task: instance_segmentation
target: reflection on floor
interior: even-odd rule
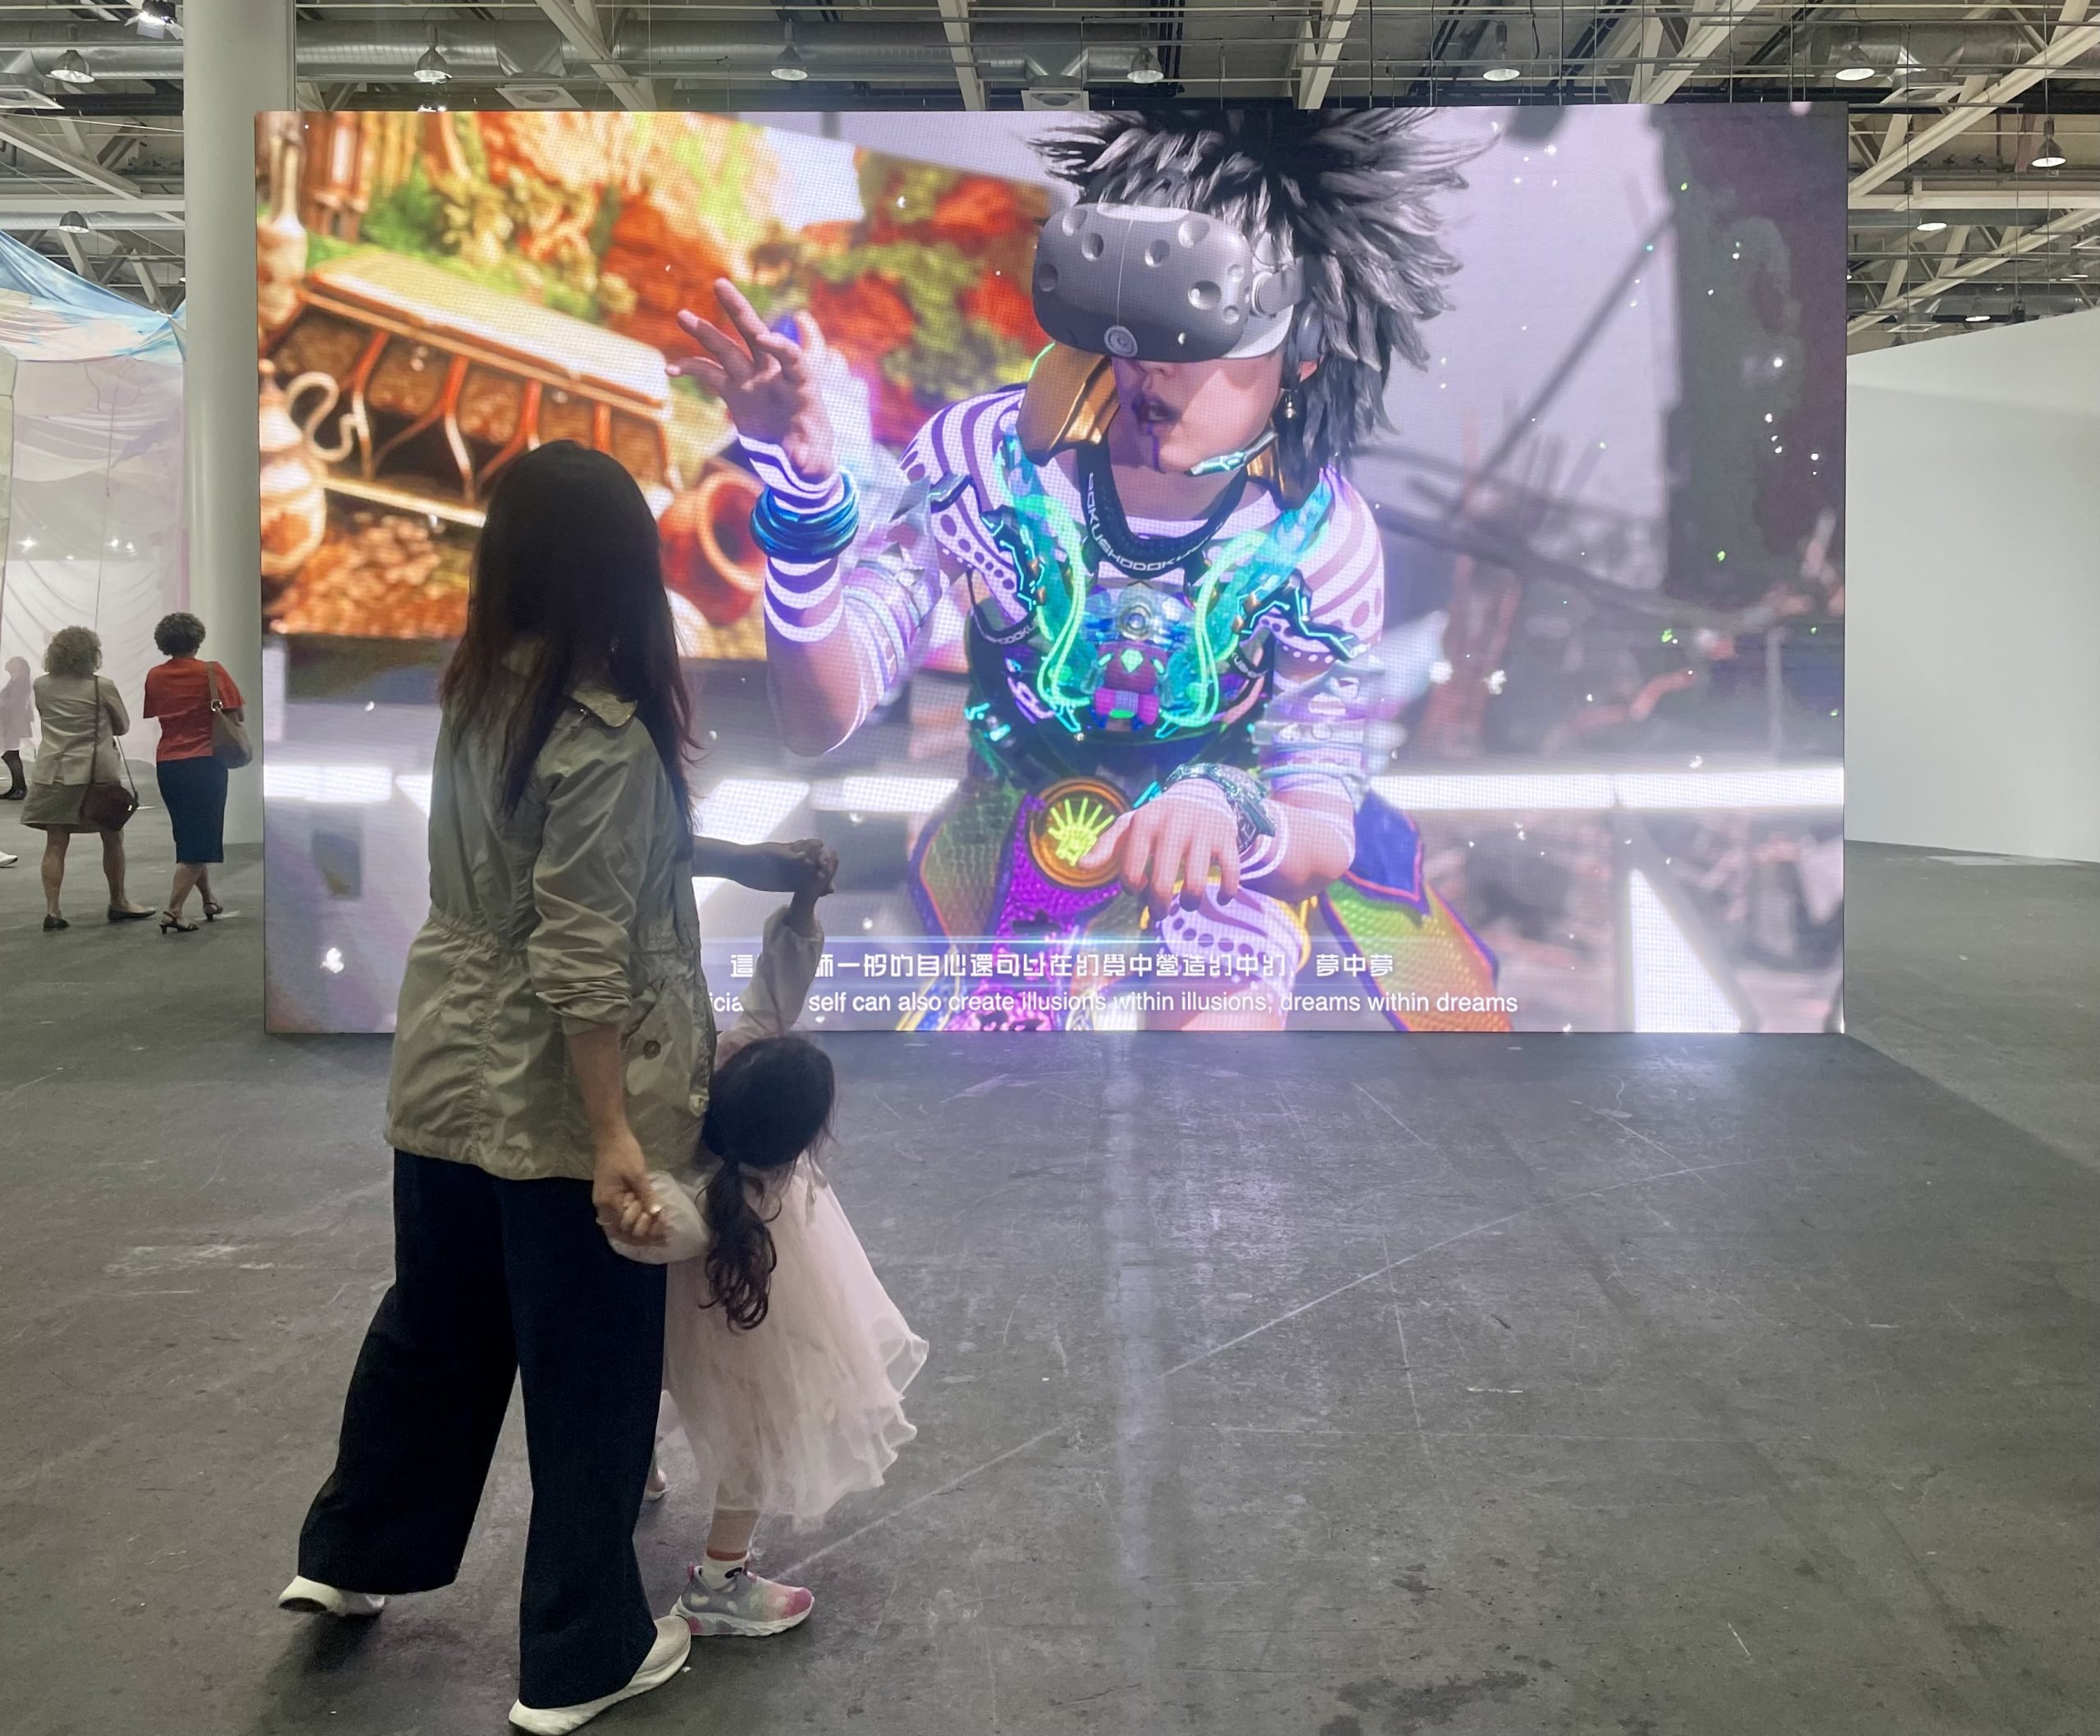
[[[2100,868],[1976,866],[1855,849],[1849,1039],[838,1039],[846,1086],[837,1181],[890,1286],[935,1349],[913,1404],[923,1434],[883,1492],[852,1502],[819,1535],[765,1538],[767,1569],[806,1572],[818,1615],[792,1637],[698,1647],[690,1674],[603,1727],[948,1736],[1268,1730],[1309,1736],[1406,1733],[2071,1732],[2100,1697],[2093,1629],[2091,1351],[2100,1259],[2100,1108],[2087,1062],[2100,1048]],[[363,1635],[272,1613],[304,1504],[324,1473],[349,1359],[389,1267],[378,1039],[266,1039],[257,1033],[261,938],[251,918],[186,938],[82,923],[58,936],[36,930],[33,843],[22,868],[0,871],[0,1149],[6,1151],[0,1334],[0,1661],[11,1730],[203,1733],[494,1731],[513,1689],[513,1613],[527,1499],[520,1444],[507,1439],[462,1583],[399,1604]],[[701,1494],[682,1483],[639,1537],[651,1588],[668,1600],[696,1542]],[[156,812],[135,828],[146,897],[167,866]],[[260,872],[229,869],[230,904],[253,911]]]

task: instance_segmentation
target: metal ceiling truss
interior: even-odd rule
[[[2074,249],[2100,212],[2100,0],[1973,5],[1957,0],[1863,0],[1848,6],[1770,0],[1604,0],[1548,8],[1532,0],[1152,0],[1072,9],[1061,0],[862,0],[766,7],[715,0],[621,5],[609,0],[303,0],[297,8],[298,98],[313,107],[399,107],[428,89],[413,82],[417,61],[436,47],[451,75],[444,99],[458,107],[525,103],[532,86],[581,107],[1048,107],[1176,99],[1329,103],[1844,99],[1851,107],[1852,330],[1869,345],[1937,316],[1956,324],[2002,266],[2017,264],[2034,312],[2089,304],[2100,283],[2100,256]],[[148,39],[130,27],[127,5],[53,2],[27,14],[0,7],[0,222],[109,276],[127,272],[148,297],[168,291],[169,254],[145,258],[145,235],[167,240],[180,226],[180,39]],[[791,29],[809,79],[790,87],[768,77]],[[57,217],[75,210],[115,243],[57,235]],[[70,52],[88,62],[93,85],[60,84],[51,71]],[[2046,130],[2070,160],[2048,173],[2031,168]],[[1157,54],[1163,80],[1139,88],[1125,77],[1142,54]],[[1846,61],[1863,62],[1871,78],[1838,81]]]
[[[1961,257],[1958,263],[1945,264],[1928,281],[1906,290],[1902,276],[1893,274],[1878,305],[1848,322],[1848,331],[1856,334],[1935,303],[2008,265],[2071,240],[2100,221],[2100,206],[2070,212],[2030,228],[2007,231],[1984,251]],[[1948,254],[1956,253],[1956,231],[1950,229]],[[1968,232],[1962,231],[1960,240],[1965,245]]]

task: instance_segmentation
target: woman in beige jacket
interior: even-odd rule
[[[118,741],[131,727],[127,709],[114,682],[98,673],[103,656],[98,636],[88,628],[71,625],[55,633],[45,651],[44,673],[32,687],[42,734],[21,817],[24,825],[43,829],[47,838],[40,870],[46,906],[43,927],[48,932],[67,930],[60,901],[71,836],[76,833],[100,833],[103,871],[108,889],[107,920],[112,923],[144,920],[154,911],[131,902],[126,891],[126,859],[121,826],[98,826],[85,812],[87,792],[93,783],[125,783],[128,779]]]
[[[651,1620],[630,1538],[651,1460],[662,1368],[663,1268],[620,1259],[607,1239],[657,1240],[649,1174],[689,1158],[706,1100],[714,1035],[700,966],[691,877],[703,872],[792,891],[815,847],[744,850],[690,837],[683,759],[688,724],[653,519],[637,485],[612,459],[565,441],[532,451],[509,468],[491,504],[478,546],[467,630],[445,676],[429,828],[431,912],[411,949],[401,994],[387,1116],[394,1158],[396,1277],[368,1332],[345,1403],[337,1466],[308,1513],[285,1606],[344,1615],[376,1615],[386,1597],[449,1584],[459,1568],[514,1377],[522,1377],[534,1495],[521,1599],[519,1695],[511,1720],[528,1731],[564,1732],[677,1673],[689,1639],[682,1621]]]

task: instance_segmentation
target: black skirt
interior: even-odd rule
[[[172,825],[177,861],[188,864],[213,864],[223,862],[223,821],[227,795],[227,768],[214,757],[205,756],[158,761],[157,770],[158,788]]]

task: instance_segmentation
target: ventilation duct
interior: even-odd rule
[[[586,57],[550,24],[524,23],[440,26],[325,22],[300,25],[295,43],[297,76],[314,83],[413,82],[418,62],[435,46],[457,85],[574,85],[593,89],[603,83]],[[0,24],[0,83],[12,85],[41,107],[43,82],[63,55],[76,51],[100,80],[180,80],[183,75],[181,43],[144,39],[125,25]],[[778,42],[743,26],[673,25],[629,21],[609,46],[624,73],[637,79],[720,78],[726,73],[762,77],[778,51]],[[976,21],[971,29],[971,52],[977,71],[1005,82],[1061,84],[1123,80],[1134,62],[1139,46],[1085,44],[1073,30]],[[952,78],[954,53],[940,23],[835,23],[797,38],[815,80],[844,80],[920,67]]]
[[[314,83],[412,82],[417,62],[435,45],[457,82],[482,85],[566,83],[595,88],[603,81],[551,22],[453,23],[431,27],[404,16],[387,23],[302,23],[295,39],[297,75]],[[0,23],[0,80],[38,91],[66,53],[76,52],[100,80],[178,80],[183,76],[181,43],[143,38],[124,24],[84,22],[45,24]],[[636,79],[721,76],[725,70],[760,75],[778,50],[778,39],[753,25],[680,24],[631,19],[620,25],[609,48],[623,72]],[[1140,45],[1096,46],[1082,42],[1074,29],[973,20],[970,48],[978,71],[1004,82],[1024,83],[1034,70],[1051,84],[1125,79]],[[2001,23],[1982,20],[1972,26],[1929,24],[1904,31],[1869,28],[1857,32],[1874,64],[1886,75],[1927,79],[2006,71],[2028,62],[2037,50],[2029,38]],[[952,50],[941,23],[851,21],[810,27],[797,40],[815,79],[845,79],[922,66],[953,75]],[[1804,45],[1810,64],[1820,64],[1859,28],[1833,24]],[[2100,61],[2098,50],[2072,63],[2082,66]]]

